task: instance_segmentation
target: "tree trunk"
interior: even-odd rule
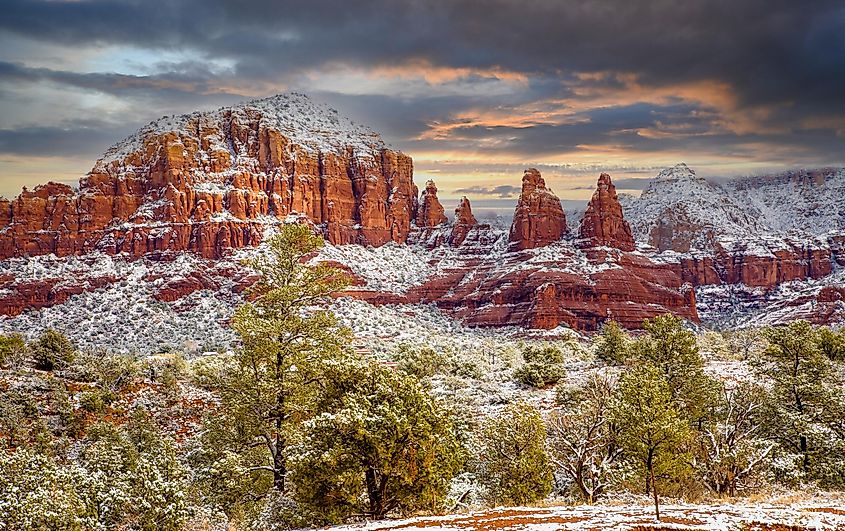
[[[802,467],[805,474],[809,472],[809,460],[807,438],[803,434],[800,438],[800,448],[803,455]]]
[[[376,517],[382,517],[384,514],[384,502],[377,471],[372,467],[368,467],[365,474],[366,484],[369,501],[369,505],[370,513]]]
[[[276,490],[281,493],[285,493],[287,471],[285,453],[285,440],[277,431],[276,438],[276,449],[274,457],[274,476],[273,485]]]
[[[645,494],[647,497],[650,493],[651,483],[651,479],[649,475],[652,471],[653,467],[653,455],[651,449],[648,454],[646,463],[647,473],[645,480]]]
[[[650,474],[651,490],[652,490],[655,507],[655,511],[656,521],[660,522],[660,518],[659,503],[658,494],[655,481],[653,466],[650,469]]]

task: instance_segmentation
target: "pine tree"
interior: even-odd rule
[[[828,327],[820,327],[817,331],[817,345],[822,352],[830,361],[839,362],[845,361],[845,330],[837,332]]]
[[[763,334],[769,344],[762,354],[757,371],[772,382],[771,390],[763,416],[768,436],[779,444],[781,450],[789,454],[797,455],[800,460],[800,469],[804,477],[841,482],[843,474],[841,462],[833,474],[836,479],[830,479],[828,461],[838,461],[836,445],[838,437],[835,431],[838,421],[845,412],[841,411],[841,383],[837,379],[829,360],[820,347],[818,331],[805,321],[796,321],[785,327],[764,329]]]
[[[595,349],[595,353],[598,358],[608,363],[617,365],[625,362],[629,354],[630,339],[626,333],[617,322],[611,320],[605,322],[602,326],[600,335],[594,341]]]
[[[465,460],[465,452],[458,440],[448,414],[413,377],[392,370],[374,362],[338,364],[322,391],[317,416],[307,422],[299,440],[293,475],[297,500],[317,515],[317,521],[338,522],[353,514],[381,518],[394,511],[406,514],[422,509],[440,511],[451,480],[462,467]]]
[[[259,501],[271,488],[283,495],[287,494],[290,445],[301,424],[313,415],[314,404],[320,391],[321,373],[325,365],[345,354],[351,341],[350,332],[338,324],[333,314],[323,309],[331,294],[349,285],[347,277],[342,271],[323,263],[309,264],[306,259],[323,245],[323,239],[312,234],[307,225],[284,225],[278,235],[269,240],[269,252],[248,262],[261,276],[249,293],[249,301],[236,310],[231,324],[241,339],[242,346],[228,365],[220,390],[222,402],[217,414],[209,420],[203,452],[197,458],[204,463],[202,474],[212,488],[211,496],[228,509],[246,499]]]
[[[621,377],[618,392],[612,408],[611,417],[619,430],[619,441],[625,453],[625,457],[637,466],[645,475],[647,490],[653,495],[656,519],[660,520],[658,488],[657,479],[677,478],[687,469],[687,460],[683,450],[690,437],[689,425],[678,411],[669,385],[660,369],[645,363],[634,368]]]
[[[716,392],[718,388],[713,379],[704,374],[704,361],[699,351],[695,335],[683,327],[683,322],[677,317],[670,314],[665,314],[643,322],[647,334],[635,342],[631,347],[635,360],[639,363],[648,364],[660,370],[670,389],[671,394],[679,412],[695,425],[700,425],[717,398]]]
[[[493,504],[522,505],[542,500],[552,491],[553,479],[549,459],[545,449],[546,428],[540,413],[533,406],[523,403],[508,405],[499,415],[486,419],[480,430],[478,462],[480,479],[489,490]]]

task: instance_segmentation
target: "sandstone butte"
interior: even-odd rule
[[[279,222],[293,214],[319,226],[328,240],[335,244],[362,243],[378,246],[390,241],[405,242],[417,209],[417,189],[413,182],[411,157],[387,148],[376,134],[345,121],[300,94],[269,98],[212,112],[196,113],[154,122],[134,136],[113,147],[80,182],[78,192],[65,184],[50,183],[22,193],[16,199],[0,201],[0,258],[54,253],[59,256],[83,254],[95,250],[111,254],[126,253],[136,257],[155,251],[192,251],[208,258],[219,258],[227,249],[258,244],[265,224]],[[436,195],[427,208],[436,211]]]
[[[448,239],[448,243],[452,246],[460,246],[466,239],[471,229],[479,224],[478,223],[472,212],[470,201],[466,196],[463,196],[455,210],[455,217],[451,232]]]
[[[428,180],[419,200],[417,212],[415,219],[416,225],[421,228],[429,228],[438,226],[448,221],[444,209],[437,196],[437,188],[434,180]]]

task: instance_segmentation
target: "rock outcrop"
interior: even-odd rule
[[[622,207],[618,199],[615,187],[609,174],[603,172],[599,177],[596,189],[588,205],[580,226],[580,237],[586,245],[612,247],[627,251],[632,251],[636,248],[630,225],[624,220]]]
[[[219,257],[229,248],[258,244],[266,224],[279,223],[290,216],[305,218],[323,231],[332,244],[363,243],[378,246],[390,241],[404,242],[417,209],[417,191],[412,178],[413,169],[410,157],[387,148],[378,135],[297,94],[269,98],[215,111],[163,118],[111,148],[80,183],[78,192],[63,184],[51,183],[23,193],[12,201],[0,202],[0,258],[54,253],[61,256],[98,250],[110,253],[125,252],[137,257],[152,251],[194,251],[205,257]]]
[[[566,219],[560,201],[556,195],[546,188],[544,180],[538,170],[532,168],[525,171],[522,180],[522,190],[515,211],[509,235],[509,240],[513,249],[520,250],[542,247],[561,239],[566,231]]]
[[[418,206],[415,222],[418,228],[430,228],[438,226],[448,221],[444,209],[437,196],[437,187],[433,180],[428,180],[424,189],[420,196]]]
[[[463,196],[455,210],[455,217],[451,232],[448,241],[451,246],[460,246],[466,239],[468,234],[472,228],[478,225],[478,223],[472,212],[470,202],[466,196]]]
[[[459,258],[436,275],[400,294],[356,289],[349,294],[375,304],[433,303],[470,325],[483,327],[520,326],[529,328],[552,329],[561,325],[580,330],[597,330],[603,322],[613,318],[627,328],[637,329],[642,327],[643,320],[665,313],[672,313],[693,321],[698,321],[694,291],[669,264],[656,263],[641,255],[614,250],[598,249],[585,252],[561,242],[527,262],[523,253],[492,251],[498,247],[495,242],[487,242],[484,254],[475,253],[473,247],[457,249]]]

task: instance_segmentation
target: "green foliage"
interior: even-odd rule
[[[762,417],[766,433],[770,439],[778,443],[780,456],[795,456],[799,457],[799,471],[806,479],[815,479],[828,486],[845,485],[845,466],[840,458],[845,434],[841,421],[845,412],[841,381],[821,347],[827,340],[822,341],[818,330],[805,321],[797,321],[785,327],[764,329],[763,334],[769,344],[762,354],[757,367],[758,373],[772,382]]]
[[[95,388],[81,393],[79,397],[79,403],[81,408],[89,413],[98,414],[104,413],[106,409],[115,399],[115,395],[111,391]]]
[[[698,422],[703,419],[716,399],[717,386],[714,380],[704,373],[704,361],[699,352],[695,335],[683,327],[683,322],[678,318],[668,313],[643,322],[647,334],[638,340],[630,347],[637,363],[650,365],[660,371],[670,389],[671,395],[679,412],[692,422]]]
[[[817,337],[816,341],[819,349],[829,360],[837,362],[845,362],[845,330],[837,332],[828,327],[822,327],[817,330]]]
[[[394,371],[374,362],[366,364],[351,363],[338,366],[323,392],[318,415],[305,423],[305,430],[299,438],[293,474],[296,500],[311,511],[319,522],[339,522],[354,514],[365,514],[378,518],[395,511],[406,514],[422,509],[440,511],[451,480],[464,464],[465,453],[458,440],[448,414],[420,385],[415,378]]]
[[[79,381],[89,382],[98,384],[102,389],[117,393],[130,385],[140,376],[140,366],[133,356],[115,353],[99,351],[82,351],[77,354],[65,372],[66,376]]]
[[[40,335],[31,347],[32,352],[36,367],[42,370],[51,371],[57,369],[63,369],[72,363],[75,357],[76,350],[72,342],[64,334],[52,329],[48,329]]]
[[[189,515],[186,493],[188,486],[187,473],[178,460],[174,443],[161,435],[143,411],[137,411],[124,429],[118,429],[109,424],[102,423],[92,426],[86,439],[80,462],[84,474],[76,488],[85,502],[87,518],[103,528],[128,528],[146,531],[178,531]]]
[[[620,379],[619,390],[611,410],[611,419],[619,428],[618,439],[627,459],[641,471],[647,487],[646,492],[651,491],[654,497],[656,514],[659,520],[657,479],[676,479],[687,471],[688,455],[683,451],[691,436],[689,425],[678,411],[669,385],[662,370],[649,364],[643,364],[628,371]]]
[[[424,347],[414,348],[407,344],[401,344],[397,350],[398,368],[403,371],[418,378],[429,378],[438,373],[446,372],[449,368],[450,360],[444,354],[429,347]]]
[[[16,367],[22,363],[28,352],[26,343],[22,335],[18,334],[11,334],[9,335],[0,335],[0,367]]]
[[[6,439],[6,447],[13,448],[28,441],[30,434],[30,428],[34,419],[38,417],[38,408],[32,397],[25,393],[18,390],[10,390],[8,391],[0,391],[0,440]]]
[[[313,235],[305,225],[284,225],[279,234],[269,240],[269,252],[247,263],[261,275],[250,292],[250,300],[236,310],[231,324],[241,339],[242,347],[233,358],[225,358],[218,374],[211,377],[220,384],[221,405],[208,422],[203,434],[202,449],[195,457],[206,495],[218,501],[229,514],[256,514],[260,509],[258,502],[268,495],[270,487],[282,498],[287,494],[290,445],[302,428],[303,423],[314,415],[315,404],[320,396],[326,368],[345,355],[351,342],[350,332],[339,325],[331,312],[313,309],[327,302],[331,294],[347,285],[348,280],[343,272],[322,263],[308,264],[306,258],[323,244],[323,239]]]
[[[712,417],[702,424],[701,431],[701,443],[697,461],[699,475],[706,486],[717,495],[737,496],[738,491],[747,489],[766,466],[766,461],[773,449],[773,444],[761,438],[761,428],[759,416],[762,408],[762,398],[766,393],[761,387],[750,384],[742,384],[735,388],[730,389],[722,385],[721,393]]]
[[[85,517],[86,510],[85,501],[77,490],[77,486],[82,474],[76,467],[60,467],[49,457],[26,448],[22,448],[12,453],[0,452],[0,525],[3,529],[14,530],[53,531],[79,531],[92,528]]]
[[[601,329],[601,333],[594,341],[596,357],[610,364],[618,365],[624,363],[628,357],[630,340],[629,336],[620,326],[617,322],[611,320],[604,323]]]
[[[549,458],[545,450],[546,428],[540,413],[531,405],[519,403],[507,406],[499,415],[486,419],[481,428],[479,436],[478,465],[479,478],[489,491],[490,501],[495,505],[524,505],[544,499],[551,492],[553,480]]]
[[[12,453],[0,452],[0,512],[3,529],[49,530],[128,529],[143,531],[179,531],[189,515],[185,494],[188,485],[186,472],[177,460],[175,446],[171,440],[163,437],[143,415],[134,415],[127,427],[122,430],[104,422],[91,427],[78,460],[62,466],[45,454],[23,447]]]
[[[571,481],[580,497],[588,503],[592,503],[606,492],[621,455],[621,449],[618,443],[618,430],[608,417],[616,383],[607,376],[593,376],[584,383],[573,387],[558,387],[556,397],[559,408],[551,413],[548,420],[548,451],[555,470]]]
[[[539,388],[545,388],[555,384],[565,376],[564,357],[561,350],[553,346],[541,347],[528,346],[521,352],[525,363],[515,371],[514,376],[521,383]]]

